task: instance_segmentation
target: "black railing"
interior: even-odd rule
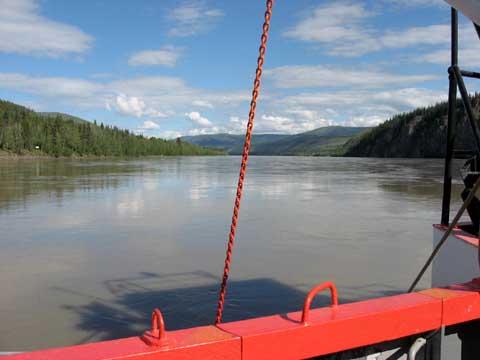
[[[480,160],[480,131],[473,108],[463,77],[480,79],[480,73],[461,69],[458,64],[458,11],[452,7],[451,12],[451,64],[448,70],[449,76],[448,120],[447,127],[447,133],[444,180],[441,222],[444,225],[448,225],[449,221],[452,183],[452,161],[456,152],[454,148],[456,134],[457,120],[456,108],[457,98],[457,89],[459,90],[468,120],[474,136],[476,148],[475,154]],[[474,26],[480,39],[480,27],[474,23]]]

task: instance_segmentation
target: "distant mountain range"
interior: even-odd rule
[[[266,134],[252,135],[252,143],[250,151],[251,155],[295,155],[318,156],[325,156],[342,155],[343,151],[343,146],[354,137],[369,130],[369,128],[358,127],[327,126],[303,133],[292,135]],[[233,155],[241,154],[243,149],[244,139],[244,135],[220,134],[214,134],[210,135],[203,135],[182,137],[182,141],[185,141],[195,145],[212,148],[222,149]]]
[[[432,158],[445,157],[447,113],[448,105],[446,101],[431,106],[419,108],[412,111],[396,115],[378,126],[371,128],[334,126],[324,127],[311,131],[294,135],[254,135],[250,154],[259,155],[304,155],[327,156],[366,157],[377,157]],[[242,150],[244,135],[219,134],[188,137],[183,139],[193,144],[222,149],[231,154],[240,154]],[[457,100],[457,123],[455,148],[464,151],[473,152],[475,143],[461,100]],[[480,127],[480,92],[471,96],[471,100],[477,120]]]

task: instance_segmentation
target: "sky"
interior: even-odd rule
[[[0,0],[0,98],[24,105],[37,111],[58,111],[124,128],[146,136],[173,138],[180,136],[216,133],[245,133],[251,90],[254,77],[265,4],[262,0],[223,1],[217,0],[95,0],[72,1],[56,0]],[[373,126],[400,112],[446,100],[448,87],[447,68],[449,59],[450,7],[441,0],[275,0],[254,133],[297,133],[328,125]],[[460,16],[460,65],[473,70],[480,61],[480,42],[467,18]],[[470,91],[478,89],[471,84]]]

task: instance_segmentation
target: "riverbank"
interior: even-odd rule
[[[32,152],[19,154],[14,152],[5,151],[0,149],[0,161],[3,160],[10,160],[25,159],[29,160],[40,159],[44,159],[53,158],[49,156],[40,152]]]
[[[183,156],[226,156],[229,154],[225,153],[206,154],[200,155],[157,155],[131,156],[106,156],[84,155],[60,156],[52,156],[39,151],[27,152],[19,154],[14,152],[5,151],[0,149],[0,161],[23,160],[51,160],[55,159],[72,160],[123,160],[121,159],[129,160],[164,157]]]

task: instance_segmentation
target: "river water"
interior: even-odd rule
[[[216,304],[240,161],[240,157],[174,157],[133,160],[9,160],[0,162],[0,351],[23,351],[138,335],[148,328],[151,311],[157,306],[162,310],[169,330],[214,322]],[[407,288],[432,248],[432,224],[440,219],[443,162],[439,160],[322,158],[304,157],[252,157],[247,174],[224,316],[225,321],[299,310],[309,288],[327,280],[335,281],[341,303],[402,292]],[[315,306],[327,305],[329,297],[320,295]],[[454,195],[456,200],[461,187],[457,183]],[[428,286],[430,279],[427,275],[421,286]]]

